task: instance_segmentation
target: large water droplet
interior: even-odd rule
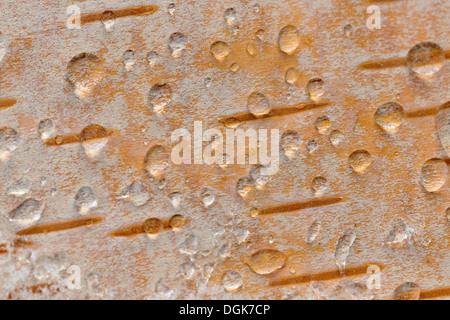
[[[421,169],[420,181],[423,187],[429,192],[435,192],[439,190],[445,183],[447,179],[448,171],[447,165],[445,161],[437,158],[433,158],[426,161]]]
[[[97,205],[97,201],[94,192],[92,188],[87,186],[83,186],[85,187],[80,188],[76,195],[75,196],[74,204],[79,214],[84,215],[88,214],[91,209],[96,207]]]
[[[172,97],[172,89],[168,84],[164,83],[157,83],[151,87],[148,98],[149,104],[152,109],[155,113],[160,113],[168,106],[171,101]]]
[[[264,275],[265,274],[269,274],[283,267],[286,260],[286,256],[281,252],[277,250],[271,249],[261,249],[252,255],[249,259],[248,263],[251,269],[256,273]]]
[[[95,54],[87,53],[82,53],[73,57],[69,62],[67,68],[67,78],[72,85],[75,94],[79,97],[83,97],[91,95],[104,81],[106,74],[102,69],[101,62],[99,58]]]
[[[27,199],[21,204],[16,208],[9,213],[9,220],[17,223],[21,225],[26,226],[36,223],[41,217],[44,208],[44,204],[42,201],[38,201],[33,199]]]
[[[233,270],[228,270],[223,273],[221,280],[221,284],[224,288],[226,290],[230,292],[234,291],[240,288],[243,284],[243,280],[241,275],[237,272]]]
[[[285,53],[289,55],[292,55],[299,45],[300,43],[300,39],[298,31],[296,27],[291,25],[286,25],[288,26],[283,27],[279,33],[278,38],[278,45],[280,50]]]
[[[179,32],[175,32],[177,33],[173,33],[169,38],[169,41],[168,46],[171,54],[173,58],[179,58],[182,54],[186,47],[187,41],[185,35]]]
[[[136,206],[141,206],[147,203],[150,199],[150,195],[148,187],[139,181],[135,180],[132,184],[121,191],[117,198],[120,199],[124,199],[128,201],[130,201]]]
[[[399,104],[395,102],[387,102],[379,107],[375,113],[374,118],[375,122],[385,131],[394,131],[400,126],[403,121],[404,116],[404,112],[403,107]]]
[[[31,190],[32,184],[31,180],[30,180],[25,176],[20,179],[14,182],[7,188],[6,193],[15,196],[20,196],[26,194]]]
[[[247,107],[250,113],[257,117],[263,116],[268,114],[271,110],[271,108],[270,104],[268,100],[262,93],[258,92],[252,92],[249,96],[247,102]]]
[[[11,155],[17,148],[19,144],[19,136],[15,129],[4,127],[0,129],[0,161],[5,162],[8,160]]]
[[[108,141],[108,137],[109,135],[107,130],[102,126],[97,124],[93,124],[86,127],[81,131],[80,138],[81,144],[86,154],[90,157],[97,157],[106,145]]]
[[[409,68],[416,73],[420,75],[424,75],[428,76],[434,74],[442,68],[445,58],[445,53],[443,49],[437,44],[429,41],[425,41],[417,44],[412,47],[409,51],[406,58],[406,63]]]
[[[210,47],[210,51],[214,58],[219,61],[223,61],[229,54],[230,53],[230,49],[226,43],[222,41],[215,41]]]
[[[356,230],[351,228],[347,229],[339,239],[335,249],[334,258],[336,263],[338,267],[341,272],[345,269],[346,261],[349,254],[350,247],[352,246],[356,238]]]
[[[365,150],[356,150],[349,156],[348,161],[349,166],[357,173],[362,173],[368,168],[372,161],[371,156],[369,152]]]
[[[163,146],[159,145],[153,145],[146,154],[144,160],[144,168],[155,178],[161,175],[166,168],[168,167],[169,163],[169,154]]]
[[[416,283],[410,282],[405,282],[397,287],[394,291],[393,298],[395,300],[419,300],[420,294],[420,287]]]

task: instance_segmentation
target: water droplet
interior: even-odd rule
[[[47,119],[40,121],[38,127],[38,131],[41,136],[41,139],[45,140],[48,139],[55,137],[56,133],[54,122],[50,119]]]
[[[213,80],[209,77],[208,77],[204,79],[204,84],[207,88],[208,87],[211,85],[212,81]]]
[[[1,62],[7,53],[8,49],[8,42],[6,37],[0,32],[0,62]]]
[[[197,246],[198,248],[198,238],[194,235],[189,235],[186,239],[179,247],[179,249],[180,253],[188,255],[193,255],[198,251]]]
[[[434,74],[442,68],[445,58],[445,53],[443,49],[437,44],[429,41],[425,41],[417,44],[412,47],[409,51],[406,58],[406,63],[409,68],[416,73],[420,75],[424,75],[428,76]]]
[[[215,199],[215,196],[212,190],[208,188],[205,188],[201,191],[200,196],[201,200],[203,204],[206,208],[210,206],[214,203]]]
[[[6,193],[10,195],[17,196],[15,197],[20,196],[26,194],[30,191],[32,186],[32,182],[26,177],[22,177],[22,178],[14,182],[7,188]]]
[[[315,122],[315,126],[319,134],[325,135],[331,127],[331,123],[330,119],[326,116],[321,116],[317,118]]]
[[[43,186],[47,183],[47,177],[43,176],[44,177],[41,177],[40,181],[40,185]]]
[[[315,177],[312,181],[311,186],[315,195],[315,196],[319,196],[323,195],[328,188],[328,182],[326,178],[319,176],[317,177]]]
[[[115,22],[115,15],[113,11],[107,10],[106,12],[105,10],[102,14],[101,20],[103,24],[106,31],[110,31],[113,29]]]
[[[282,135],[280,141],[280,145],[284,152],[287,158],[292,159],[299,148],[301,141],[299,134],[295,131],[291,130],[286,130]]]
[[[26,226],[33,224],[39,220],[44,209],[44,203],[33,199],[28,199],[23,202],[17,207],[9,213],[9,221],[15,222],[21,225]]]
[[[223,61],[229,54],[230,53],[230,49],[226,43],[222,41],[215,41],[210,47],[210,51],[214,58],[219,61]]]
[[[249,230],[243,227],[238,227],[233,230],[233,232],[234,234],[239,245],[240,244],[244,242],[245,242],[250,232],[249,231]]]
[[[317,141],[313,140],[311,140],[306,143],[306,149],[309,154],[313,154],[318,148],[318,144]]]
[[[251,43],[247,45],[246,49],[248,54],[253,57],[256,56],[257,52],[257,48],[256,48],[255,44]]]
[[[234,291],[240,288],[243,284],[243,280],[241,275],[237,272],[233,270],[228,270],[223,273],[221,280],[221,284],[224,288],[226,290],[230,292]]]
[[[258,29],[260,30],[257,30],[255,34],[256,38],[257,38],[262,41],[265,35],[265,31],[262,29]]]
[[[156,282],[155,287],[155,293],[159,295],[165,299],[170,299],[174,297],[174,290],[169,288],[165,283],[163,279],[161,278]]]
[[[90,157],[97,157],[106,145],[108,141],[108,137],[109,135],[107,130],[102,126],[97,124],[93,124],[86,127],[82,130],[80,134],[80,138],[81,144],[86,154]]]
[[[400,245],[404,243],[402,242],[409,240],[411,237],[411,233],[413,230],[407,226],[405,222],[401,219],[397,218],[392,221],[392,227],[391,229],[386,236],[385,241],[386,245]]]
[[[394,291],[393,299],[396,300],[419,300],[420,294],[420,287],[416,283],[410,282],[405,282],[397,287]]]
[[[289,55],[292,55],[299,45],[300,43],[300,39],[298,31],[296,27],[291,25],[286,25],[288,26],[283,27],[279,33],[278,38],[278,45],[280,50],[285,53]]]
[[[169,38],[169,41],[168,46],[171,54],[173,58],[179,58],[182,54],[186,47],[187,41],[185,35],[179,32],[175,32],[177,33],[173,33]]]
[[[169,221],[169,225],[172,229],[172,230],[176,231],[178,230],[185,225],[186,221],[186,219],[183,215],[177,214],[171,217]]]
[[[339,239],[337,244],[336,247],[334,255],[335,262],[341,272],[345,269],[346,261],[347,258],[349,254],[349,250],[356,238],[356,230],[351,228],[347,229]]]
[[[154,66],[158,60],[159,58],[159,54],[155,51],[151,51],[147,53],[146,59],[150,66]]]
[[[182,194],[178,192],[174,192],[168,195],[168,197],[169,201],[174,208],[179,208],[182,200]]]
[[[126,50],[123,55],[122,59],[124,66],[126,69],[126,70],[130,71],[135,63],[136,63],[136,56],[134,51],[132,50]]]
[[[225,10],[224,15],[224,19],[227,25],[233,25],[237,23],[237,14],[235,9],[233,8],[229,8]]]
[[[423,187],[429,192],[435,192],[439,190],[445,183],[447,179],[448,171],[447,165],[445,161],[437,158],[433,158],[426,161],[421,169],[420,180]]]
[[[320,220],[316,219],[311,225],[309,229],[308,230],[306,243],[310,244],[315,241],[315,240],[320,232],[322,227],[322,224]]]
[[[102,64],[99,58],[95,54],[87,53],[82,53],[73,57],[69,62],[67,68],[67,79],[71,84],[76,95],[81,98],[92,94],[104,81],[106,73],[102,70]]]
[[[0,161],[5,162],[8,160],[11,155],[17,148],[19,144],[19,136],[15,129],[4,127],[0,129]]]
[[[352,35],[353,31],[353,26],[350,24],[348,24],[344,26],[344,34],[346,37],[350,37]]]
[[[218,255],[223,259],[225,259],[230,256],[231,252],[231,248],[230,248],[229,244],[223,244],[218,250]]]
[[[291,67],[289,68],[288,68],[285,74],[285,79],[286,83],[291,84],[291,85],[295,83],[298,79],[299,78],[299,74],[298,70],[292,67]]]
[[[254,182],[252,178],[248,177],[243,177],[239,179],[236,184],[236,190],[239,195],[244,198],[248,196],[249,193],[253,190],[254,186]]]
[[[450,100],[440,107],[436,116],[436,122],[438,134],[440,142],[446,153],[450,158]]]
[[[448,221],[450,222],[450,207],[448,207],[445,212],[445,215]]]
[[[337,130],[333,130],[329,135],[329,139],[331,143],[335,146],[337,146],[343,141],[345,137],[343,133],[341,131]]]
[[[77,210],[80,215],[84,215],[88,214],[91,209],[96,207],[97,205],[97,201],[94,192],[92,188],[87,186],[83,186],[85,187],[80,188],[75,197],[74,204]]]
[[[306,86],[306,90],[311,99],[311,100],[315,101],[319,100],[321,96],[325,93],[325,84],[323,80],[320,78],[316,77],[309,80]]]
[[[362,173],[368,168],[372,161],[370,153],[365,150],[356,150],[349,156],[348,161],[349,166],[357,173]]]
[[[241,121],[233,117],[228,117],[224,123],[224,124],[227,128],[234,129],[238,127],[241,123]]]
[[[257,189],[263,189],[265,185],[269,182],[270,178],[271,177],[264,172],[267,167],[260,164],[255,164],[257,165],[252,165],[251,169],[250,167],[249,175]]]
[[[175,4],[174,3],[170,3],[167,8],[169,15],[173,16],[175,12],[176,8]]]
[[[136,180],[129,186],[123,189],[119,195],[118,195],[117,199],[124,199],[128,201],[130,201],[136,206],[141,206],[147,203],[150,199],[150,195],[148,187],[139,181]]]
[[[260,5],[259,4],[255,4],[253,7],[253,11],[256,13],[259,13],[260,11]]]
[[[163,146],[159,145],[153,145],[146,154],[144,160],[144,167],[153,177],[157,177],[161,175],[164,170],[168,167],[169,163],[169,154]]]
[[[161,113],[167,105],[171,102],[172,96],[172,90],[170,86],[168,84],[164,83],[157,83],[151,87],[148,98],[149,104],[152,109],[155,113]]]
[[[394,131],[402,124],[404,116],[404,112],[403,107],[399,104],[395,102],[387,102],[380,106],[375,113],[374,118],[375,122],[384,130],[389,132],[390,131]]]
[[[163,231],[164,227],[163,223],[160,219],[156,218],[149,218],[144,221],[143,226],[144,231],[147,235],[149,238],[153,238]]]
[[[271,107],[269,102],[265,96],[262,93],[258,92],[252,92],[249,96],[247,102],[247,107],[250,113],[251,113],[256,117],[258,117],[266,115],[271,111]]]
[[[249,259],[248,263],[250,267],[255,273],[263,275],[272,273],[277,270],[283,267],[286,260],[286,256],[281,252],[277,250],[271,249],[261,249],[252,255]]]
[[[187,261],[181,265],[180,270],[181,274],[185,279],[190,280],[194,277],[196,271],[195,264],[191,261]]]

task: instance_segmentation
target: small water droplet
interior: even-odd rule
[[[330,119],[326,116],[321,116],[317,118],[315,122],[315,126],[319,134],[325,135],[331,127],[331,123]]]
[[[209,77],[208,77],[204,79],[204,83],[205,87],[210,87],[211,83],[212,83],[212,79]]]
[[[108,137],[109,135],[107,130],[102,126],[97,124],[93,124],[86,127],[82,130],[80,134],[80,138],[81,144],[86,154],[87,155],[92,158],[97,157],[106,145],[108,141]]]
[[[324,194],[328,188],[328,182],[326,178],[320,176],[313,178],[311,185],[312,188],[315,196],[320,196]]]
[[[170,3],[167,8],[167,10],[169,14],[169,15],[173,16],[175,12],[176,8],[176,7],[174,3]]]
[[[447,155],[450,156],[450,100],[441,106],[438,110],[436,117],[436,122],[437,130],[440,142]]]
[[[352,228],[350,228],[345,231],[339,239],[335,249],[334,256],[335,262],[341,272],[345,269],[346,262],[347,256],[348,258],[350,248],[353,244],[356,238],[356,230]]]
[[[257,52],[257,48],[256,48],[255,44],[251,43],[247,45],[246,49],[248,54],[253,57],[256,56]]]
[[[315,101],[319,100],[321,96],[325,93],[325,84],[323,80],[320,78],[316,77],[309,80],[306,86],[306,90],[311,99],[311,100]]]
[[[255,164],[257,165],[252,165],[251,169],[250,167],[249,175],[251,178],[255,187],[258,189],[263,189],[265,185],[269,182],[270,178],[271,177],[264,172],[267,167],[260,164]]]
[[[185,225],[186,221],[186,219],[183,215],[177,214],[171,217],[169,221],[169,225],[172,229],[172,230],[176,231],[178,230]]]
[[[8,49],[8,42],[6,37],[0,32],[0,62],[1,62],[7,53]]]
[[[224,19],[227,25],[233,25],[237,23],[237,14],[235,9],[233,8],[229,8],[225,10],[224,15]]]
[[[405,282],[397,287],[394,291],[393,298],[395,300],[419,300],[420,294],[421,289],[420,289],[419,285],[413,282]]]
[[[318,144],[317,141],[313,140],[311,140],[306,143],[306,149],[309,154],[313,154],[318,148]]]
[[[16,196],[21,196],[28,193],[31,189],[32,185],[31,179],[30,181],[27,177],[22,177],[22,178],[14,182],[7,188],[6,193],[18,197]]]
[[[201,200],[204,206],[207,208],[213,204],[215,200],[215,196],[213,191],[212,190],[208,188],[205,188],[201,191],[200,196]]]
[[[41,177],[40,181],[40,185],[43,186],[46,184],[48,179],[46,179],[48,178],[44,176],[42,177]]]
[[[448,221],[450,222],[450,207],[448,207],[445,212],[445,215]]]
[[[153,145],[146,154],[144,160],[144,167],[153,177],[157,177],[161,175],[164,170],[168,167],[169,163],[169,154],[163,146],[159,145]]]
[[[292,159],[299,148],[301,141],[299,134],[295,131],[291,130],[286,130],[282,135],[280,141],[280,145],[284,152],[287,158]]]
[[[250,267],[255,273],[263,275],[272,273],[277,270],[283,267],[286,260],[286,256],[281,252],[277,250],[271,249],[261,249],[252,255],[249,259],[248,263]]]
[[[286,83],[290,84],[291,85],[295,83],[298,79],[299,78],[299,74],[298,70],[292,67],[291,67],[289,68],[288,68],[285,74],[285,79]]]
[[[155,287],[155,293],[159,295],[165,299],[170,299],[174,297],[174,290],[169,288],[165,283],[162,277],[156,282]]]
[[[179,208],[182,200],[182,194],[178,192],[174,192],[170,194],[169,193],[168,197],[170,204],[175,208]]]
[[[115,15],[113,11],[107,10],[102,13],[101,20],[103,24],[106,31],[112,31],[113,28],[115,23]]]
[[[193,255],[197,253],[198,249],[197,250],[198,244],[198,238],[194,235],[189,235],[186,239],[179,247],[179,249],[180,253],[188,255]]]
[[[248,195],[254,188],[254,182],[252,178],[248,177],[243,177],[239,179],[236,184],[236,190],[239,195],[244,198],[248,196]]]
[[[375,113],[374,118],[375,122],[385,131],[394,131],[402,124],[404,116],[404,112],[403,107],[399,104],[395,102],[387,102],[380,106]]]
[[[268,100],[262,93],[258,92],[252,92],[249,96],[247,102],[247,107],[250,113],[251,113],[256,117],[260,117],[266,115],[271,111],[271,107],[269,102]]]
[[[255,4],[253,7],[253,11],[256,13],[259,13],[260,11],[260,5],[259,4]]]
[[[186,47],[187,41],[185,35],[179,32],[175,32],[177,33],[173,33],[169,38],[169,42],[168,45],[171,55],[173,58],[177,58],[181,57],[182,54]]]
[[[397,218],[392,221],[392,227],[391,229],[386,236],[385,241],[386,245],[400,245],[404,243],[402,242],[409,240],[411,237],[412,233],[411,233],[413,230],[407,226],[405,222],[401,219]]]
[[[40,135],[42,140],[50,139],[54,137],[55,137],[56,133],[54,122],[50,119],[47,119],[40,121],[38,127],[38,131]]]
[[[337,146],[343,141],[345,137],[343,133],[341,131],[337,130],[334,130],[330,132],[329,137],[330,142],[336,147]]]
[[[353,32],[353,26],[350,24],[348,24],[344,26],[344,35],[347,37],[351,37],[351,36]]]
[[[227,292],[232,292],[240,288],[243,284],[243,280],[241,275],[237,272],[233,270],[228,270],[223,273],[221,280],[221,284]]]
[[[215,41],[210,47],[210,51],[214,58],[219,61],[223,61],[230,53],[230,49],[226,43],[222,41]]]
[[[308,230],[306,243],[310,244],[315,241],[315,240],[320,232],[322,227],[322,224],[320,220],[316,219],[311,225],[309,229]]]
[[[15,129],[4,127],[0,129],[0,161],[5,162],[9,159],[11,155],[17,148],[19,144],[19,136]]]
[[[158,60],[159,58],[159,54],[155,51],[151,51],[147,53],[146,59],[150,66],[154,66]]]
[[[132,50],[126,50],[123,55],[122,59],[124,66],[126,69],[126,70],[130,71],[135,63],[136,63],[136,56],[134,51]]]
[[[144,221],[143,226],[144,231],[150,239],[151,238],[155,238],[158,234],[162,232],[164,228],[164,224],[163,223],[160,219],[156,218],[149,218]]]
[[[28,199],[23,202],[17,207],[9,213],[9,221],[15,222],[23,226],[31,225],[35,223],[39,220],[44,209],[44,204],[42,201],[38,201],[33,199]]]
[[[239,64],[237,63],[232,63],[230,67],[230,70],[234,72],[237,72],[239,69]]]
[[[239,245],[240,244],[244,242],[245,242],[250,233],[249,230],[243,227],[238,227],[233,230],[233,232],[234,234]]]
[[[286,25],[288,26],[283,27],[279,33],[278,38],[278,45],[280,50],[285,53],[289,55],[292,55],[299,45],[300,43],[300,39],[298,31],[296,27],[291,25]]]
[[[85,187],[80,188],[75,197],[74,204],[77,210],[80,215],[84,215],[88,214],[91,209],[96,207],[97,205],[97,201],[94,192],[92,188],[87,186],[83,186]]]
[[[95,54],[87,53],[82,53],[73,57],[69,62],[67,66],[67,79],[71,84],[76,95],[81,98],[87,96],[92,95],[97,88],[104,82],[106,74],[102,68],[102,64],[99,58]]]
[[[187,280],[192,280],[196,272],[196,268],[194,263],[191,261],[187,261],[180,266],[180,272],[183,277]]]
[[[435,43],[429,41],[425,41],[417,44],[412,47],[409,51],[406,58],[406,63],[409,68],[417,74],[422,75],[428,76],[433,74],[437,72],[442,68],[445,58],[445,53],[441,46]]]
[[[136,206],[141,206],[147,203],[150,199],[150,195],[148,187],[139,181],[136,180],[129,186],[123,189],[119,195],[118,194],[117,199],[124,199],[128,201],[130,201]]]
[[[425,190],[429,192],[435,192],[439,190],[445,183],[447,179],[448,172],[448,168],[446,163],[443,159],[434,158],[426,161],[422,167],[420,177],[420,181]]]
[[[362,173],[368,168],[372,161],[371,156],[369,152],[365,150],[356,150],[349,156],[348,161],[349,166],[357,173]]]
[[[168,84],[164,83],[157,83],[151,87],[149,92],[148,99],[150,107],[156,113],[162,113],[165,108],[170,104],[172,97],[172,89]]]
[[[262,41],[265,35],[265,31],[262,29],[258,29],[260,30],[257,30],[255,34],[256,38],[257,38]]]

